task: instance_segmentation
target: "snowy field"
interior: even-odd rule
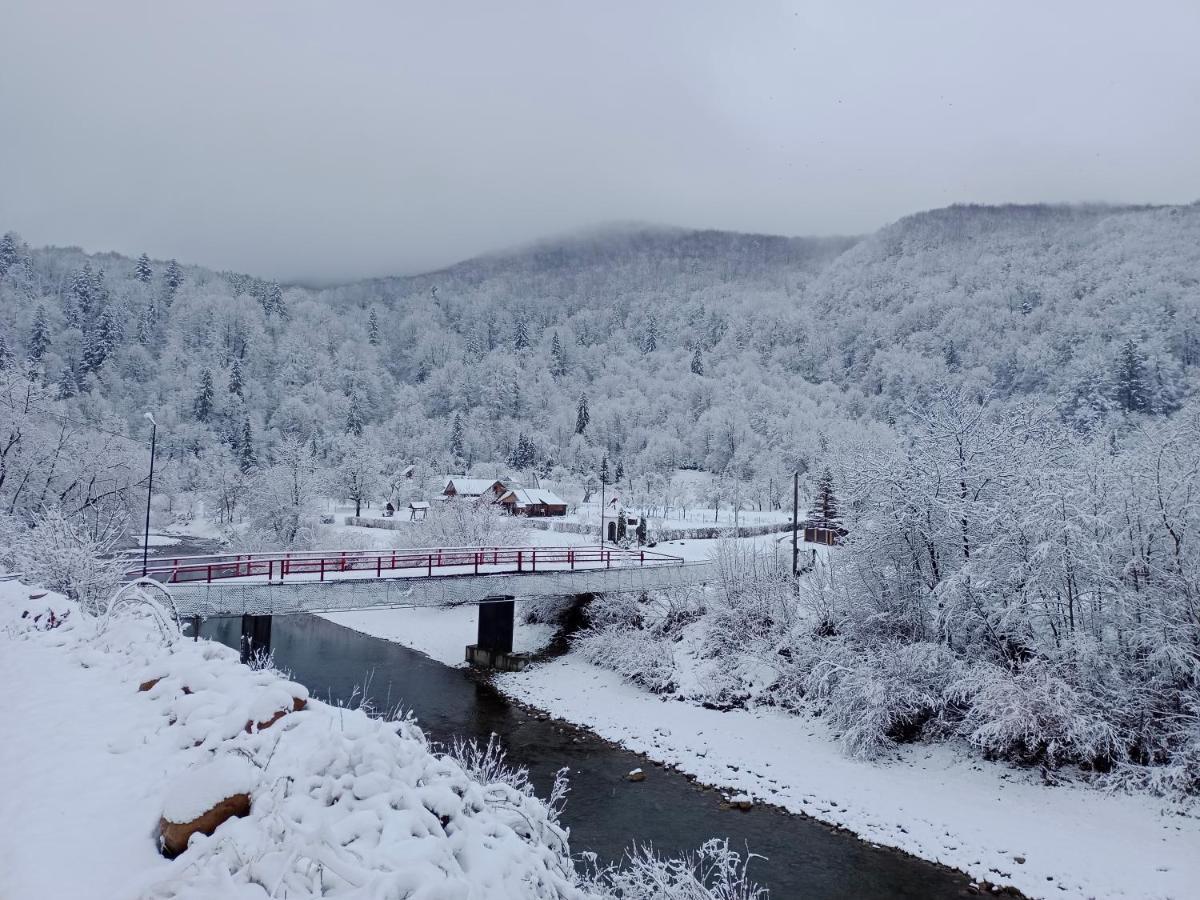
[[[255,900],[302,896],[462,898],[583,898],[562,833],[544,804],[509,784],[475,778],[455,760],[431,754],[419,729],[407,723],[369,718],[363,711],[332,708],[276,674],[242,667],[235,652],[214,643],[179,640],[169,647],[146,618],[119,618],[103,635],[74,609],[61,626],[45,630],[47,603],[61,614],[71,605],[53,593],[35,602],[20,582],[0,582],[0,675],[5,685],[0,770],[10,776],[0,797],[0,897],[76,900],[84,898],[150,898]],[[188,849],[171,862],[157,853],[159,816],[183,823],[240,790],[252,797],[248,816],[226,820],[211,837],[194,836]],[[41,615],[37,622],[20,614],[27,608]]]

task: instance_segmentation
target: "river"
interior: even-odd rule
[[[347,702],[365,684],[378,709],[388,709],[398,702],[412,710],[431,739],[442,743],[457,735],[485,740],[494,732],[504,741],[511,762],[527,767],[540,794],[545,797],[556,769],[569,766],[571,790],[562,820],[570,827],[573,852],[593,851],[603,860],[617,860],[632,841],[649,842],[660,851],[671,854],[696,847],[711,837],[727,837],[732,846],[764,856],[750,863],[751,878],[768,888],[773,900],[832,898],[945,898],[965,896],[969,881],[963,874],[895,851],[876,847],[810,819],[763,806],[744,812],[719,809],[721,794],[584,731],[523,709],[489,684],[463,670],[449,668],[401,645],[367,636],[312,616],[275,617],[272,638],[276,664],[322,700]],[[205,622],[203,635],[237,647],[240,621],[228,619]],[[639,766],[649,774],[644,782],[630,783],[625,774]]]

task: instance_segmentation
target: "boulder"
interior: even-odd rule
[[[301,697],[294,697],[290,709],[281,709],[275,712],[270,718],[256,723],[252,721],[247,721],[244,729],[247,733],[251,733],[256,730],[261,731],[268,728],[289,712],[297,712],[302,710],[306,707],[307,703],[306,699]]]
[[[199,816],[187,822],[181,823],[170,822],[165,818],[160,819],[161,848],[163,855],[171,859],[186,850],[191,836],[197,833],[212,835],[221,824],[233,817],[244,817],[250,813],[250,796],[245,793],[239,793],[222,800]]]

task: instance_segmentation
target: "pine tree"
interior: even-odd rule
[[[655,316],[652,313],[648,318],[642,344],[642,352],[648,354],[654,352],[657,348],[657,324]]]
[[[243,397],[244,381],[240,358],[236,356],[232,359],[230,367],[228,384],[230,393],[239,397]]]
[[[211,371],[206,367],[200,372],[200,383],[198,391],[193,403],[193,413],[196,420],[200,422],[207,422],[212,414],[215,397],[214,383]]]
[[[63,368],[57,383],[57,395],[59,399],[67,399],[76,396],[78,392],[78,381],[72,364],[68,361]]]
[[[693,374],[701,376],[705,373],[701,354],[701,350],[698,345],[694,351],[691,361],[690,370]]]
[[[80,326],[86,323],[90,317],[93,297],[93,276],[89,261],[85,262],[82,268],[74,274],[69,292],[79,313],[78,320],[75,324]]]
[[[0,330],[0,373],[8,369],[11,362],[12,353],[7,340],[5,333]]]
[[[156,316],[156,307],[152,300],[142,310],[139,316],[135,334],[138,342],[144,345],[149,345],[154,339]]]
[[[602,458],[599,476],[602,485],[607,485],[611,483],[609,466],[607,453]]]
[[[1149,410],[1149,398],[1145,381],[1144,358],[1136,342],[1129,338],[1122,346],[1118,358],[1115,382],[1116,388],[1116,400],[1121,408],[1130,412],[1143,412]]]
[[[588,407],[588,402],[586,394],[581,394],[578,404],[576,425],[575,430],[575,434],[583,434],[590,422],[590,415]]]
[[[514,327],[514,336],[513,345],[515,350],[520,351],[527,349],[529,346],[529,340],[528,327],[522,314],[518,314],[515,320]]]
[[[345,433],[361,436],[365,425],[365,419],[357,389],[350,392],[345,429]]]
[[[28,344],[27,359],[31,367],[39,364],[51,343],[49,327],[44,306],[40,304],[36,310]]]
[[[377,346],[380,342],[380,331],[378,317],[376,310],[373,307],[370,311],[368,321],[368,339],[370,344]]]
[[[0,277],[4,276],[17,261],[19,254],[19,237],[13,232],[6,232],[0,240]]]
[[[100,311],[93,325],[87,333],[81,369],[85,372],[97,372],[114,351],[120,339],[118,322],[111,309],[106,305]]]
[[[464,430],[461,415],[456,412],[452,424],[450,439],[450,451],[456,460],[461,459],[464,455]]]
[[[825,527],[836,528],[841,522],[839,503],[833,489],[833,476],[830,468],[825,468],[818,479],[816,495],[809,516],[812,521]]]
[[[147,254],[143,252],[140,256],[137,261],[135,273],[136,278],[144,284],[148,284],[152,279],[153,275],[153,271],[150,260]]]
[[[164,276],[164,280],[167,290],[167,296],[173,297],[183,282],[183,275],[182,270],[178,263],[175,259],[170,259],[168,263]]]
[[[253,445],[253,437],[249,417],[245,414],[237,449],[240,469],[243,473],[247,473],[254,469],[256,462],[256,457]]]
[[[557,330],[553,334],[551,349],[551,360],[550,371],[551,375],[557,378],[563,377],[567,371],[566,361],[562,345]]]
[[[467,333],[465,341],[465,352],[468,359],[473,360],[479,359],[482,355],[481,347],[478,335],[476,330],[472,328]]]
[[[615,463],[614,476],[614,484],[619,484],[624,477],[624,469],[622,461],[618,458]]]

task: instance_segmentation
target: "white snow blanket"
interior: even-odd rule
[[[164,643],[154,623],[134,613],[114,621],[103,635],[57,594],[30,601],[28,587],[0,582],[0,723],[0,771],[7,775],[0,797],[0,896],[6,898],[227,898],[233,900],[317,896],[365,898],[581,898],[564,833],[540,800],[505,783],[480,784],[452,760],[432,754],[421,731],[409,722],[386,721],[309,699],[304,688],[268,671],[251,671],[228,648],[205,641]],[[210,837],[194,835],[187,850],[171,862],[157,852],[159,817],[175,820],[202,812],[222,796],[244,791],[252,797],[250,816],[228,820]],[[47,609],[68,614],[64,623],[48,629]]]

